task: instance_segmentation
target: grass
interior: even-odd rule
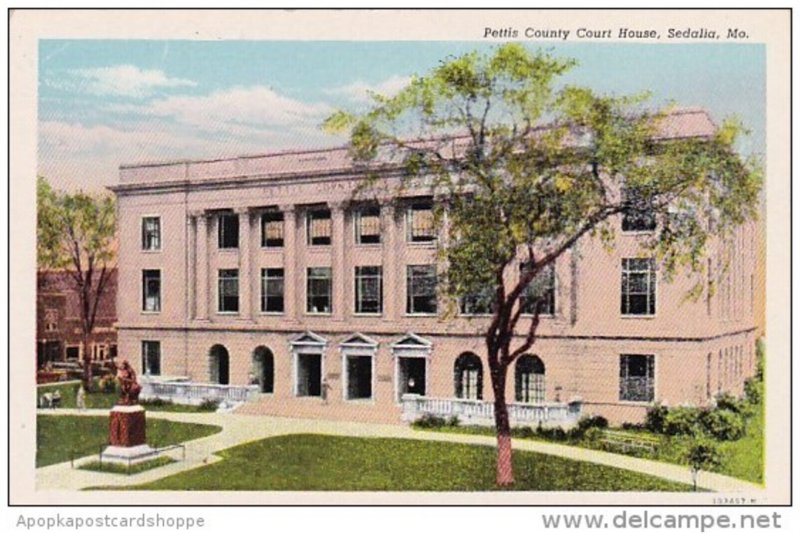
[[[140,401],[147,410],[154,411],[185,412],[214,412],[217,408],[216,404],[210,403],[199,405],[183,405],[161,400]],[[37,392],[39,397],[49,392],[61,391],[61,407],[72,408],[77,408],[77,392],[81,384],[74,382],[39,386]],[[119,392],[105,392],[97,391],[86,394],[85,401],[87,409],[110,409],[115,405],[119,397]],[[96,386],[98,380],[94,380]]]
[[[297,434],[268,438],[220,451],[224,461],[179,473],[159,480],[125,489],[154,490],[258,490],[377,491],[480,491],[495,490],[495,466],[496,452],[493,447],[406,439],[343,437],[310,434]],[[524,451],[515,451],[514,456],[516,483],[512,490],[532,491],[691,491],[691,486],[671,482],[647,475],[615,468]]]
[[[74,453],[75,458],[96,454],[108,441],[109,418],[100,416],[38,415],[37,420],[37,449],[36,466],[39,467],[69,461]],[[151,419],[147,420],[147,443],[156,448],[208,436],[221,431],[220,426],[171,422],[166,420]]]
[[[742,438],[736,441],[721,443],[719,447],[724,459],[720,472],[735,477],[762,484],[764,483],[764,412],[763,407],[759,408],[747,421],[746,432]]]
[[[176,462],[172,457],[163,456],[153,459],[130,465],[118,463],[94,461],[85,464],[79,467],[79,469],[107,473],[122,474],[131,475],[139,473]]]

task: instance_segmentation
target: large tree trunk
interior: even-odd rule
[[[82,380],[84,389],[88,392],[92,391],[93,378],[92,369],[92,359],[90,349],[91,343],[88,335],[84,334],[82,342],[83,346],[83,373]]]
[[[513,473],[511,431],[507,405],[505,397],[507,366],[502,364],[497,364],[492,374],[492,383],[494,395],[494,408],[497,442],[496,484],[500,487],[507,487],[513,485],[514,481]]]

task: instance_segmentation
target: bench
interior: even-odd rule
[[[650,452],[654,452],[659,446],[661,441],[658,437],[646,434],[637,434],[620,431],[604,430],[600,439],[603,448],[610,451],[615,450],[626,453],[632,450],[638,450]]]

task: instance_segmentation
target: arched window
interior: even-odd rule
[[[224,346],[217,344],[210,349],[209,358],[210,382],[225,385],[229,384],[229,355],[228,351]]]
[[[480,358],[472,352],[464,352],[455,360],[454,371],[455,394],[457,398],[476,400],[482,399],[483,378],[482,365]]]
[[[515,366],[515,397],[517,402],[532,403],[540,403],[545,401],[545,365],[539,357],[534,355],[524,354],[518,359]]]
[[[273,393],[274,389],[274,358],[270,349],[264,346],[258,346],[254,351],[252,357],[252,380],[251,384],[258,384],[260,393]]]

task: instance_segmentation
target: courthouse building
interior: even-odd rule
[[[218,159],[121,166],[120,183],[112,188],[118,197],[119,235],[118,343],[120,355],[129,358],[150,384],[146,391],[192,401],[202,397],[246,400],[238,412],[386,422],[401,422],[424,412],[461,415],[466,420],[490,422],[492,391],[481,330],[489,321],[478,302],[462,301],[459,315],[442,319],[445,303],[437,293],[436,241],[431,198],[410,188],[397,197],[355,202],[351,199],[364,171],[351,163],[345,148]],[[713,272],[724,272],[722,284],[695,300],[685,298],[695,280],[679,273],[668,283],[650,259],[641,257],[638,241],[656,229],[652,220],[621,217],[615,221],[616,243],[612,252],[588,238],[564,255],[540,283],[548,295],[535,347],[510,368],[507,393],[516,423],[556,423],[573,421],[577,414],[602,414],[614,422],[641,420],[652,403],[704,405],[722,391],[738,394],[755,367],[754,266],[756,261],[755,224],[743,225],[729,243],[716,243],[708,264]],[[715,126],[703,110],[681,110],[671,115],[664,123],[665,137],[710,136]],[[387,164],[382,173],[390,191],[399,178],[399,169]]]

